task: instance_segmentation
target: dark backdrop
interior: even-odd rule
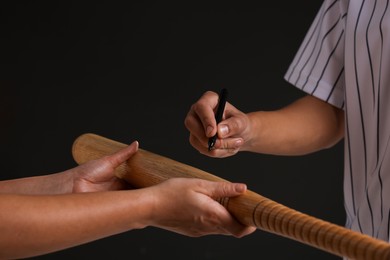
[[[285,82],[283,77],[322,1],[299,1],[264,1],[254,5],[235,2],[226,4],[192,2],[188,3],[152,3],[145,1],[107,2],[103,4],[72,1],[60,2],[13,1],[10,5],[1,4],[0,99],[0,145],[1,179],[15,178],[59,172],[76,166],[71,155],[72,142],[81,134],[91,132],[125,143],[138,139],[141,148],[163,155],[233,181],[246,182],[250,189],[287,206],[328,221],[344,225],[344,216],[342,190],[342,142],[330,149],[306,156],[288,157],[243,153],[231,158],[215,159],[202,156],[190,146],[183,122],[190,105],[197,100],[204,91],[229,88],[230,102],[244,112],[279,108],[304,94]],[[239,239],[221,236],[190,238],[153,227],[129,232],[38,258],[66,258],[83,259],[87,257],[118,259],[231,259],[255,257],[261,259],[338,259],[338,257],[295,241],[259,230],[249,236]]]

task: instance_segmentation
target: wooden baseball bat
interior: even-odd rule
[[[390,260],[390,244],[384,241],[351,230],[346,228],[302,213],[275,202],[252,191],[248,190],[245,194],[232,198],[223,198],[217,199],[237,220],[246,225],[250,226],[298,241],[336,255],[353,259]],[[212,181],[228,181],[196,168],[148,151],[139,148],[138,152],[133,155],[128,161],[117,168],[115,173],[117,177],[125,180],[136,188],[146,187],[157,184],[170,178],[176,177],[199,178]],[[72,149],[73,158],[79,164],[111,154],[127,146],[128,145],[94,134],[88,133],[80,136],[74,141]]]

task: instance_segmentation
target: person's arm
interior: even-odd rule
[[[250,135],[243,144],[240,150],[279,155],[299,155],[306,154],[331,147],[340,141],[344,135],[344,114],[343,110],[337,108],[315,97],[308,95],[279,110],[263,112],[260,111],[247,114],[251,127]],[[239,130],[231,129],[234,132]]]
[[[241,237],[255,231],[254,227],[246,227],[237,222],[227,211],[223,206],[212,198],[230,197],[242,194],[246,189],[246,185],[223,182],[219,183],[197,179],[183,178],[174,178],[166,181],[158,185],[142,189],[104,192],[93,192],[59,195],[34,195],[0,194],[0,259],[21,258],[39,255],[71,247],[130,230],[143,228],[149,226],[154,226],[188,236],[196,237],[211,234],[231,235]]]
[[[12,188],[2,185],[0,195],[0,259],[8,259],[23,258],[45,254],[85,243],[130,230],[143,228],[149,226],[157,227],[188,236],[195,237],[212,234],[232,235],[239,238],[254,232],[257,228],[241,225],[215,198],[238,196],[246,191],[246,185],[237,183],[221,182],[213,182],[199,179],[185,178],[174,178],[157,185],[142,189],[124,190],[119,190],[123,184],[114,175],[114,169],[133,155],[138,150],[138,143],[135,142],[129,146],[113,154],[97,160],[90,161],[67,171],[63,176],[71,176],[71,180],[61,180],[61,174],[55,175],[52,179],[55,185],[49,181],[51,176],[25,179],[27,185],[22,180],[8,182]],[[51,188],[56,187],[61,191],[61,183],[68,187],[62,190],[64,194],[55,194]],[[20,192],[21,187],[35,186],[27,192]],[[49,190],[39,192],[40,188]],[[69,193],[70,189],[78,193]]]
[[[57,194],[70,193],[72,190],[72,176],[64,172],[52,174],[47,175],[28,177],[8,180],[0,181],[0,193],[9,193],[32,194]]]
[[[113,156],[106,156],[98,160],[92,161],[88,163],[59,173],[15,179],[0,181],[0,193],[10,193],[38,195],[61,194],[91,191],[98,191],[117,190],[126,188],[128,185],[113,174],[115,168],[137,151],[139,145],[137,141],[135,141],[129,145],[129,146],[118,152]]]
[[[245,114],[229,103],[226,104],[224,116],[224,120],[216,126],[213,110],[217,102],[218,98],[216,93],[208,91],[192,106],[185,119],[185,125],[190,133],[190,144],[203,154],[214,157],[225,157],[233,155],[240,151],[246,151],[279,155],[302,155],[330,147],[342,139],[344,134],[344,111],[312,96],[306,96],[281,109],[274,111],[258,111]],[[207,139],[213,135],[218,131],[217,143],[212,151],[207,150]]]

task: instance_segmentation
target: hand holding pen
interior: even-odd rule
[[[222,158],[231,156],[237,153],[245,144],[244,140],[250,138],[250,118],[243,112],[234,107],[231,103],[227,101],[228,97],[228,93],[226,89],[222,89],[218,95],[213,91],[207,91],[192,105],[185,118],[184,123],[190,135],[189,140],[190,144],[198,151],[206,156]],[[223,125],[220,124],[223,120]],[[229,97],[230,100],[230,92]]]

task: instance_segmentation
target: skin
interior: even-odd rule
[[[140,229],[150,226],[161,228],[187,236],[196,237],[214,234],[229,235],[239,238],[254,232],[256,228],[245,226],[236,221],[223,206],[216,202],[214,198],[238,196],[246,191],[246,185],[241,183],[213,182],[198,179],[182,178],[174,178],[157,185],[141,189],[129,189],[125,183],[114,176],[114,169],[122,163],[129,159],[138,149],[138,141],[114,154],[95,160],[86,163],[66,171],[50,175],[0,181],[0,259],[32,257],[64,249],[134,229]]]
[[[218,100],[218,93],[207,91],[192,105],[185,119],[184,123],[190,134],[189,140],[192,146],[204,155],[221,158],[231,156],[241,151],[278,155],[303,155],[331,147],[340,141],[344,136],[344,111],[337,108],[315,97],[308,95],[278,110],[272,111],[259,111],[244,113],[228,102],[226,104],[223,119],[217,126],[214,113]],[[207,146],[208,138],[214,135],[218,132],[218,138],[213,150],[209,151]]]

